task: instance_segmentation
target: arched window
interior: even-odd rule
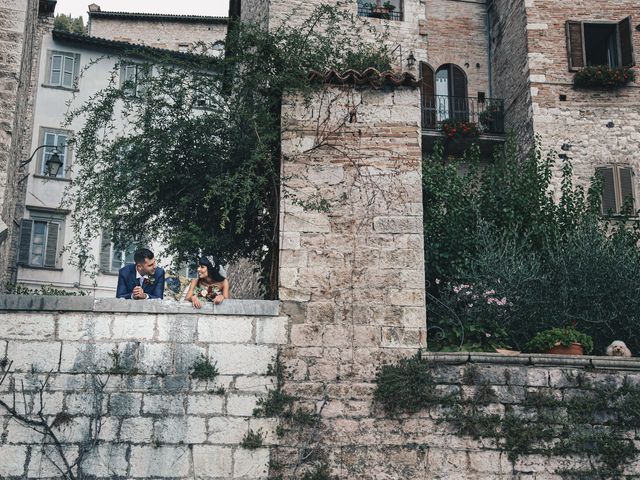
[[[437,100],[437,121],[441,121],[447,119],[459,121],[467,121],[469,117],[469,105],[467,95],[467,80],[466,75],[462,69],[456,65],[452,64],[446,64],[437,69],[435,76],[435,93]]]

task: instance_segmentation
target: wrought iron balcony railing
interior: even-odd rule
[[[442,95],[422,97],[422,128],[428,130],[439,130],[444,121],[462,121],[475,123],[479,131],[483,133],[495,133],[500,134],[504,133],[504,103],[502,99],[486,98],[482,100],[470,97],[454,97]]]
[[[366,17],[378,18],[391,20],[402,21],[403,17],[402,11],[398,9],[389,9],[382,6],[377,6],[371,3],[359,3],[358,8],[358,15]]]

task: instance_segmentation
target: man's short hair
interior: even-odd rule
[[[134,260],[135,264],[144,264],[146,259],[150,260],[154,258],[154,253],[148,249],[146,248],[142,248],[137,250],[134,252]]]

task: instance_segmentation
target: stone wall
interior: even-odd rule
[[[52,13],[42,0],[13,0],[0,6],[0,37],[4,40],[0,44],[0,217],[0,286],[15,279],[16,266],[15,257],[20,218],[24,207],[24,185],[20,183],[21,173],[20,164],[29,157],[29,140],[31,136],[34,87],[43,33],[52,28]]]
[[[268,447],[273,441],[275,420],[251,418],[257,400],[273,382],[268,366],[273,362],[278,346],[287,343],[289,330],[287,317],[279,316],[277,302],[228,300],[214,309],[210,305],[197,312],[188,305],[157,301],[139,302],[83,297],[40,297],[0,296],[0,352],[0,380],[8,367],[8,374],[0,389],[0,398],[24,413],[25,405],[29,418],[36,418],[40,405],[39,392],[43,384],[43,418],[50,423],[58,417],[53,428],[71,463],[86,451],[77,473],[92,478],[234,478],[253,479],[266,478],[269,459]],[[17,421],[0,406],[0,478],[60,478],[51,460],[61,465],[61,460],[48,439]],[[191,378],[190,373],[202,354],[218,365],[219,375],[213,380]],[[251,451],[239,445],[250,429],[263,432],[265,446]]]
[[[492,2],[489,15],[491,44],[492,82],[493,95],[505,100],[505,125],[506,131],[514,133],[516,142],[521,153],[525,154],[531,149],[534,138],[533,134],[531,96],[537,90],[530,85],[529,62],[525,10],[523,2],[508,0],[497,0]]]
[[[210,45],[216,42],[225,40],[227,28],[227,18],[221,18],[217,20],[187,21],[175,20],[168,17],[155,18],[151,16],[147,17],[99,16],[90,14],[89,34],[96,37],[145,45],[153,47],[174,50],[178,50],[181,44],[191,46],[199,42],[203,42]]]

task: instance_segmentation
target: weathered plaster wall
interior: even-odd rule
[[[264,431],[265,447],[273,443],[275,420],[251,418],[257,399],[273,382],[267,371],[278,347],[287,342],[289,329],[286,317],[279,316],[276,302],[227,301],[214,311],[210,306],[200,311],[166,302],[129,302],[112,299],[25,297],[0,297],[0,358],[12,362],[8,376],[0,387],[0,398],[12,405],[15,391],[17,407],[23,414],[25,406],[21,392],[24,383],[27,413],[36,414],[40,407],[37,391],[45,380],[43,416],[50,422],[58,415],[61,420],[54,430],[73,462],[82,448],[96,444],[81,464],[79,473],[92,478],[234,478],[253,479],[266,478],[269,458],[268,448],[248,450],[239,446],[248,429]],[[60,462],[49,441],[43,444],[41,435],[20,424],[0,407],[0,478],[60,478],[47,455]],[[195,361],[202,354],[217,363],[220,375],[212,381],[191,379],[189,374]],[[114,352],[119,352],[119,372],[115,371]],[[101,424],[99,435],[95,436],[95,424]],[[7,366],[3,362],[0,377]]]

